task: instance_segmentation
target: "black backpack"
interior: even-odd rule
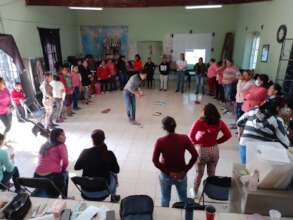
[[[129,196],[125,198],[121,201],[120,208],[120,214],[121,220],[153,220],[153,216],[154,204],[153,199],[146,195],[132,195],[134,196]]]

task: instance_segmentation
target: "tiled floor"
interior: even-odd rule
[[[201,105],[194,105],[194,95],[191,93],[175,93],[173,89],[167,92],[160,92],[154,89],[152,90],[144,89],[146,95],[141,99],[137,101],[137,120],[144,125],[141,127],[130,125],[127,120],[124,108],[122,93],[119,91],[95,97],[90,105],[86,106],[82,106],[82,110],[72,118],[68,119],[62,126],[65,130],[67,138],[66,144],[68,148],[70,159],[69,175],[79,175],[73,169],[74,164],[80,152],[85,148],[91,147],[90,133],[94,129],[100,128],[104,130],[106,134],[106,142],[109,149],[113,150],[117,157],[122,171],[119,175],[119,181],[120,185],[118,190],[119,194],[123,197],[134,194],[149,194],[155,201],[156,205],[160,205],[160,192],[158,176],[158,171],[153,165],[151,160],[154,144],[157,138],[165,134],[161,127],[161,120],[164,116],[169,115],[175,117],[178,125],[177,133],[188,133],[193,121],[198,118],[204,103],[212,102],[216,104],[219,109],[221,107],[220,103],[209,97],[205,97]],[[18,124],[15,122],[11,134],[11,138],[17,142],[13,143],[16,153],[16,163],[20,170],[21,176],[32,176],[37,159],[38,151],[44,139],[34,137],[30,130],[32,126],[29,124]],[[232,165],[234,162],[238,162],[237,143],[235,137],[228,142],[220,146],[220,161],[217,170],[217,175],[231,175]],[[74,195],[76,198],[80,198],[78,191],[71,183],[68,191],[70,196]],[[195,173],[193,168],[188,174],[188,180],[189,186],[191,188]],[[101,111],[107,108],[111,108],[111,112],[107,114],[102,114]],[[172,197],[173,202],[177,200],[177,196],[173,188]],[[154,116],[154,112],[161,112],[162,116]],[[231,119],[224,118],[229,123]]]

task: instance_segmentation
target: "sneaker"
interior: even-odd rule
[[[167,89],[165,89],[164,92],[167,92]]]
[[[164,89],[159,89],[159,91],[162,91]]]
[[[119,202],[121,198],[120,195],[111,195],[111,198],[110,199],[111,203],[118,203]]]
[[[196,104],[200,104],[200,102],[198,101],[193,102]]]
[[[190,197],[193,199],[197,199],[198,198],[198,194],[199,193],[195,192],[194,188],[190,188]]]
[[[174,91],[177,93],[180,91],[178,90]]]
[[[63,123],[64,121],[64,119],[62,118],[57,120],[56,119],[56,123]]]

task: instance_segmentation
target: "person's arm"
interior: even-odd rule
[[[79,156],[79,157],[76,162],[74,168],[74,170],[82,170],[84,167],[84,165],[87,161],[88,163],[86,156],[85,158],[86,152],[86,150],[83,150]]]
[[[111,157],[110,156],[111,160],[111,164],[110,167],[109,167],[112,172],[116,174],[118,174],[120,172],[120,168],[118,163],[117,160],[116,156],[115,155],[112,151],[110,151]]]
[[[238,126],[236,127],[243,128],[244,128],[247,121],[249,117],[250,113],[250,111],[245,113],[237,120],[236,125]]]
[[[68,155],[67,148],[65,144],[61,144],[63,145],[59,146],[60,154],[62,162],[62,171],[65,171],[67,168],[69,163],[68,159]]]
[[[192,144],[196,144],[198,143],[195,137],[196,137],[197,132],[199,131],[200,125],[200,121],[198,120],[196,120],[193,124],[191,129],[188,135],[190,140],[191,140]]]
[[[198,157],[198,154],[195,148],[191,142],[189,138],[186,138],[186,148],[189,152],[191,154],[191,158],[186,166],[185,170],[186,174],[192,167],[195,163]]]
[[[287,132],[284,125],[283,120],[279,118],[276,118],[276,123],[277,121],[275,128],[275,132],[277,137],[279,141],[284,147],[288,149],[290,145],[290,143]]]
[[[2,163],[5,168],[6,171],[8,172],[12,172],[15,166],[14,167],[14,163],[13,160],[10,159],[7,151],[2,151],[3,153],[2,157],[3,159]]]
[[[222,121],[220,121],[221,125],[220,124],[221,128],[221,132],[224,134],[218,139],[217,140],[217,144],[220,144],[225,142],[231,138],[232,136],[230,131],[226,124]]]
[[[156,167],[163,172],[168,175],[169,175],[168,171],[166,170],[164,166],[160,161],[161,149],[160,151],[159,141],[157,141],[155,145],[155,148],[153,153],[153,157],[152,159],[153,163],[155,166]]]

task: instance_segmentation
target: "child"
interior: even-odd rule
[[[106,66],[106,64],[105,60],[102,60],[101,63],[97,69],[96,73],[97,75],[97,77],[101,84],[102,94],[106,92],[107,90],[108,92],[108,88],[109,78],[111,77]]]
[[[106,66],[109,76],[110,91],[116,90],[117,89],[116,80],[117,70],[115,65],[112,60],[113,59],[109,59],[107,62]]]
[[[68,68],[69,67],[64,66],[62,69],[60,77],[60,81],[63,83],[65,90],[65,96],[64,105],[66,114],[71,117],[73,115],[72,108],[72,98],[73,90],[72,83],[71,74]]]
[[[75,66],[72,66],[71,76],[73,92],[72,97],[73,106],[73,110],[80,110],[80,107],[78,105],[79,96],[81,89],[81,76],[79,72],[78,66],[77,65],[73,65]]]
[[[207,166],[207,172],[208,176],[214,176],[219,158],[219,150],[218,145],[223,143],[231,138],[231,133],[229,129],[225,123],[221,118],[220,114],[217,109],[213,104],[208,104],[203,107],[202,117],[194,122],[191,129],[189,133],[189,137],[192,143],[198,146],[198,152],[199,156],[198,160],[196,164],[196,168],[197,176],[194,183],[194,188],[190,189],[190,193],[193,198],[197,197],[198,191],[202,178],[204,174],[205,167]],[[223,135],[218,138],[218,134],[221,132]]]
[[[63,83],[60,82],[60,76],[56,75],[53,76],[53,81],[50,82],[50,86],[52,87],[53,101],[53,119],[57,122],[55,123],[60,123],[64,122],[64,118],[62,116],[63,101],[65,98],[65,89]]]
[[[160,77],[160,90],[161,92],[164,88],[164,91],[167,91],[168,81],[168,77],[170,69],[170,66],[168,62],[167,61],[166,55],[165,57],[164,55],[162,63],[159,65]]]
[[[25,97],[25,94],[23,92],[21,83],[16,83],[15,87],[11,94],[12,99],[16,108],[16,112],[17,118],[19,122],[25,122],[26,113],[24,108],[23,105]]]
[[[145,62],[144,69],[144,70],[147,74],[147,86],[148,88],[152,88],[152,84],[154,79],[154,75],[155,69],[156,67],[154,63],[152,62],[151,57],[148,57],[147,62],[146,64]]]

